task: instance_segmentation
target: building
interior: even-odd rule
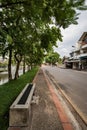
[[[73,49],[70,54],[69,61],[68,59],[65,63],[67,67],[67,64],[71,66],[70,67],[74,69],[77,69],[82,70],[80,69],[85,70],[87,69],[87,32],[84,32],[78,41],[74,47],[73,45],[74,49]]]

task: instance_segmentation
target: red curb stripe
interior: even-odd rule
[[[62,124],[64,129],[65,130],[73,130],[72,126],[70,125],[72,124]]]
[[[69,120],[65,112],[64,111],[64,110],[56,94],[54,91],[54,90],[51,85],[47,79],[44,71],[43,72],[44,76],[50,91],[52,96],[53,101],[55,105],[59,116],[63,127],[64,129],[65,130],[73,130],[73,128],[70,122],[69,121]]]

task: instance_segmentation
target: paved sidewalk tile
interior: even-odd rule
[[[50,92],[45,79],[43,73],[41,69],[38,73],[36,80],[36,85],[35,96],[39,96],[39,100],[38,104],[32,104],[32,122],[30,130],[63,130],[63,126],[62,125],[58,114],[56,108],[52,99],[52,96]]]
[[[33,83],[36,83],[36,88],[34,94],[34,98],[36,98],[36,102],[33,102],[31,105],[31,113],[32,117],[31,122],[29,127],[9,127],[8,130],[72,130],[72,126],[69,121],[67,117],[64,113],[64,111],[59,100],[58,101],[58,97],[56,95],[52,86],[52,83],[50,84],[46,77],[45,73],[40,69],[36,76],[35,77],[33,81]]]

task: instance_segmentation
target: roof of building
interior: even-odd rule
[[[87,32],[84,32],[78,41],[83,41],[87,36]]]

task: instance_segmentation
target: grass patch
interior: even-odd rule
[[[22,90],[26,84],[32,82],[33,79],[35,75],[38,70],[38,68],[33,68],[32,70],[23,75],[19,77],[19,79],[11,81],[3,85],[0,85],[0,130],[7,130],[8,126],[9,118],[9,108],[15,99]]]

